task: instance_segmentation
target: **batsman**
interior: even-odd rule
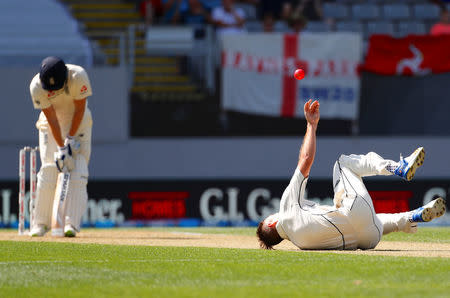
[[[87,105],[87,97],[92,95],[91,85],[86,71],[80,66],[65,63],[61,58],[50,56],[41,61],[40,72],[34,76],[30,84],[31,97],[35,109],[41,110],[36,126],[39,131],[39,143],[41,166],[37,176],[37,195],[34,213],[34,223],[30,230],[30,236],[43,236],[50,228],[52,224],[53,206],[57,187],[58,173],[66,173],[65,178],[70,177],[63,185],[68,187],[64,192],[65,198],[61,201],[62,219],[63,225],[61,229],[65,237],[75,237],[76,233],[80,231],[80,223],[87,206],[87,198],[88,167],[91,150],[91,141],[92,119],[91,113]]]

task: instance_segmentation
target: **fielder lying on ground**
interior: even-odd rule
[[[374,208],[372,200],[363,182],[361,177],[379,175],[397,175],[409,181],[413,178],[416,170],[423,164],[425,153],[422,147],[417,149],[407,158],[400,158],[399,162],[384,159],[374,152],[363,155],[341,155],[334,165],[333,176],[334,198],[334,206],[326,206],[317,204],[304,198],[304,194],[310,170],[314,160],[316,149],[316,131],[320,116],[319,107],[319,102],[309,100],[304,107],[304,111],[307,122],[307,129],[300,152],[297,168],[282,196],[279,212],[268,217],[259,224],[257,232],[261,248],[270,249],[284,239],[289,240],[298,247],[302,249],[370,249],[375,247],[381,239],[382,235],[399,231],[414,234],[417,230],[417,222],[427,222],[445,213],[445,201],[441,198],[437,198],[426,205],[413,211],[393,214],[376,214]]]

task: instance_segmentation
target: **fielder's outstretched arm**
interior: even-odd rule
[[[299,158],[298,167],[300,171],[304,177],[308,177],[312,165],[314,161],[316,150],[316,132],[318,124],[320,117],[320,113],[319,109],[320,105],[317,100],[313,102],[310,100],[304,104],[304,112],[307,123],[307,128],[300,151]]]

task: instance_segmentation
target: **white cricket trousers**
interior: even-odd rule
[[[75,168],[71,171],[71,175],[67,197],[64,207],[66,216],[65,219],[65,224],[70,224],[79,232],[81,219],[86,209],[88,196],[87,195],[88,165],[91,152],[91,135],[92,125],[84,125],[78,129],[77,133],[74,137],[80,142],[80,152],[73,157],[74,159]],[[56,187],[56,182],[58,173],[54,159],[54,154],[57,150],[57,145],[52,133],[49,129],[39,129],[39,142],[41,165],[38,175],[37,190],[37,197],[35,209],[35,224],[50,227],[54,195]]]
[[[335,194],[344,190],[341,211],[348,216],[350,222],[354,228],[357,235],[358,243],[358,248],[365,249],[374,248],[380,240],[383,234],[383,223],[375,212],[372,200],[362,180],[362,177],[378,175],[393,175],[385,169],[388,164],[397,162],[384,159],[374,152],[371,152],[365,155],[341,155],[334,165],[333,176],[333,184]]]

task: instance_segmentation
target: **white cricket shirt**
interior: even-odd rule
[[[288,186],[285,190],[280,202],[279,219],[276,228],[281,237],[289,240],[302,249],[356,249],[358,244],[356,234],[346,215],[341,212],[333,206],[322,206],[304,198],[305,189],[308,179],[304,177],[298,168],[297,168]]]
[[[30,92],[33,103],[35,109],[45,109],[51,106],[54,108],[61,128],[63,136],[68,134],[75,110],[74,100],[81,100],[92,95],[92,88],[86,71],[80,66],[70,64],[66,64],[68,71],[68,80],[66,85],[62,90],[52,91],[44,90],[41,85],[39,74],[35,75],[30,84]],[[91,113],[87,106],[86,107],[85,113],[79,128],[92,125],[92,120]],[[36,124],[36,127],[41,130],[49,129],[47,119],[42,111]]]

